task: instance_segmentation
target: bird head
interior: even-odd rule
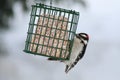
[[[86,44],[88,43],[89,39],[89,38],[88,34],[84,33],[80,33],[76,34],[77,39],[78,38]]]

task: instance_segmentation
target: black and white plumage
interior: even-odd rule
[[[86,48],[89,40],[89,38],[88,34],[84,33],[79,33],[75,35],[74,40],[74,41],[71,54],[70,57],[70,59],[65,61],[61,61],[66,64],[66,67],[65,72],[68,73],[68,71],[72,69],[78,62],[81,58],[82,59],[85,53]],[[50,60],[55,60],[57,59],[49,58],[47,59]]]

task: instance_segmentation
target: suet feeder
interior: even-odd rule
[[[72,48],[73,42],[74,42],[74,38],[76,31],[77,26],[79,17],[79,12],[78,12],[71,10],[64,9],[47,5],[46,5],[39,3],[34,4],[36,5],[32,5],[32,8],[28,31],[27,33],[27,37],[25,45],[25,49],[24,50],[25,52],[37,55],[40,55],[55,58],[59,60],[69,60]]]

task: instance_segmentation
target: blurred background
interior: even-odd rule
[[[81,32],[85,32],[89,34],[90,38],[90,40],[87,48],[86,53],[83,59],[67,74],[64,73],[65,66],[63,63],[57,62],[50,62],[46,60],[48,58],[40,56],[36,56],[29,54],[24,53],[23,51],[27,34],[28,25],[30,17],[31,5],[35,4],[35,0],[1,0],[0,3],[0,80],[120,80],[120,48],[120,16],[120,0],[53,0],[53,6],[59,7],[67,9],[72,9],[80,12],[80,17],[78,26],[77,31],[77,33]],[[50,5],[50,0],[37,0],[37,2],[39,2]]]

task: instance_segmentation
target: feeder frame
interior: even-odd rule
[[[37,55],[41,55],[43,56],[55,58],[59,60],[69,60],[71,52],[72,52],[72,48],[74,40],[74,35],[75,37],[78,22],[79,18],[79,12],[73,11],[74,10],[69,10],[61,8],[45,5],[40,3],[36,3],[36,5],[32,5],[32,9],[31,14],[29,26],[27,34],[28,34],[27,36],[24,52],[25,52]],[[66,36],[65,33],[63,39],[59,39],[60,35],[59,36],[58,38],[55,38],[55,36],[54,37],[43,35],[36,33],[37,28],[38,26],[45,27],[46,27],[46,30],[47,30],[49,22],[49,20],[53,19],[52,23],[52,27],[53,25],[55,20],[60,21],[62,22],[61,26],[62,25],[65,23],[68,23],[66,24],[67,30],[59,29],[57,28],[59,24],[57,22],[57,24],[56,28],[51,27],[53,28],[50,29],[55,29],[55,32],[56,30],[60,31],[60,33],[61,35],[61,31],[65,31],[63,32],[68,33],[68,39],[66,40],[65,37]],[[57,52],[57,49],[60,49],[60,56],[58,57],[56,57],[56,52],[54,56],[50,54],[52,54],[52,49],[49,54],[50,55],[46,54],[43,54],[42,51],[44,47],[47,47],[48,49],[48,45],[44,45],[44,38],[43,40],[43,44],[39,44],[41,37],[42,35],[45,38],[49,38],[48,43],[49,45],[50,38],[53,38],[52,46],[54,44],[54,40],[57,39],[58,41],[63,40],[62,47],[60,48],[58,47],[59,43],[58,45],[59,42],[58,42],[56,47],[50,46],[51,49],[55,48]],[[33,45],[37,45],[36,50],[35,52],[31,50],[30,49],[31,44]],[[70,42],[68,44],[67,42],[67,47],[64,49],[63,48],[64,41],[66,41]],[[44,23],[44,19],[48,19],[47,26],[43,26]],[[42,46],[41,52],[39,54],[37,51],[39,46]],[[35,43],[35,36],[39,36],[38,43]],[[39,20],[42,19],[43,21],[42,20],[42,25],[38,25],[38,20]],[[63,20],[59,20],[59,19],[62,15],[63,19]],[[66,51],[64,52],[66,53],[62,54],[62,50],[64,50]],[[34,40],[32,43],[32,38],[34,35]],[[69,20],[65,21],[64,19],[66,18]],[[58,18],[57,20],[55,17],[56,15]],[[41,28],[40,32],[41,34],[42,30]],[[64,56],[66,57],[62,57],[62,55],[66,55]],[[53,18],[50,17],[52,14]],[[32,50],[34,47],[35,46],[32,46]],[[47,14],[49,16],[44,16]],[[67,55],[67,51],[69,52]],[[50,33],[51,35],[51,30]],[[57,33],[54,34],[56,35]],[[46,31],[45,32],[46,35]],[[47,50],[46,51],[47,53]]]

